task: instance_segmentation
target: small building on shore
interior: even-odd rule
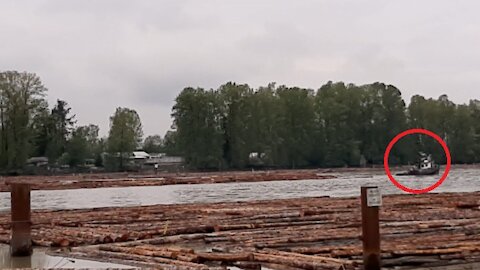
[[[156,163],[159,170],[170,171],[178,171],[183,165],[184,161],[183,157],[175,156],[168,156],[164,153],[148,153],[144,151],[134,151],[129,154],[124,155],[124,167],[129,170],[138,171],[147,170],[151,170],[155,169]],[[120,159],[120,153],[110,154],[104,152],[104,160],[108,159],[109,156],[115,159]]]
[[[130,156],[129,159],[130,160],[136,165],[142,165],[152,157],[147,153],[144,151],[133,151]]]
[[[26,166],[41,167],[47,167],[49,163],[49,161],[48,157],[32,157],[26,160]]]
[[[49,161],[48,157],[44,157],[40,156],[42,157],[32,157],[27,159],[25,163],[25,165],[23,169],[23,173],[26,174],[37,175],[48,174],[51,169],[49,165]]]
[[[144,166],[145,169],[154,169],[156,164],[157,166],[158,164],[158,169],[161,170],[171,171],[172,170],[176,170],[180,169],[183,165],[184,161],[183,157],[175,156],[168,156],[164,153],[157,153],[155,154],[151,154],[149,159],[145,161]]]
[[[252,152],[249,155],[249,166],[254,167],[261,167],[265,166],[265,160],[267,157],[266,153]]]

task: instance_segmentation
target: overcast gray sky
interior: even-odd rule
[[[316,89],[329,80],[360,84],[382,81],[400,87],[406,102],[415,93],[435,98],[444,93],[457,103],[480,97],[480,15],[480,1],[400,0],[396,1],[352,0],[311,1],[249,0],[191,0],[153,1],[109,0],[49,0],[13,1],[0,0],[0,70],[18,70],[38,73],[49,90],[48,97],[51,104],[58,98],[68,101],[81,124],[94,123],[100,125],[102,134],[108,133],[109,117],[119,105],[137,109],[141,117],[146,135],[157,133],[163,135],[171,123],[170,113],[175,96],[186,86],[214,88],[228,81],[247,83],[255,87],[273,82]]]

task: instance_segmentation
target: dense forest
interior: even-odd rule
[[[436,99],[427,99],[419,95],[413,96],[407,108],[399,90],[395,86],[378,83],[359,86],[349,84],[328,82],[317,90],[271,85],[254,89],[245,84],[228,83],[216,89],[186,88],[180,93],[173,108],[175,143],[178,153],[185,157],[187,164],[194,168],[225,169],[229,168],[240,169],[253,165],[251,153],[255,153],[255,161],[264,166],[286,168],[355,166],[382,163],[385,149],[390,140],[400,132],[409,128],[424,128],[435,132],[448,143],[454,163],[474,163],[480,161],[480,102],[474,99],[467,105],[455,105],[445,94]],[[445,162],[445,155],[440,145],[428,136],[412,135],[401,140],[394,148],[390,157],[390,163],[405,164],[416,162],[420,151],[432,154],[438,162]]]
[[[140,149],[150,153],[162,153],[183,156],[189,169],[242,169],[254,166],[279,168],[359,166],[382,163],[384,150],[389,141],[398,133],[408,128],[417,127],[425,128],[438,134],[446,141],[450,149],[453,163],[474,163],[480,161],[480,102],[474,99],[467,104],[454,104],[445,94],[436,99],[413,96],[407,108],[399,89],[391,85],[376,83],[359,86],[349,84],[328,82],[317,90],[283,86],[273,84],[255,89],[245,84],[227,83],[217,89],[185,88],[176,99],[172,110],[173,126],[164,136],[156,135],[147,136],[144,140],[140,117],[134,109],[118,107],[110,118],[110,129],[107,137],[99,138],[99,127],[93,124],[82,126],[77,125],[75,116],[66,101],[60,99],[50,107],[46,100],[47,89],[36,74],[24,72],[8,71],[0,73],[0,172],[22,170],[30,157],[46,157],[52,166],[80,167],[88,163],[111,170],[125,170],[125,160],[132,151]],[[441,162],[445,160],[443,150],[432,138],[421,136],[409,136],[398,143],[393,150],[390,161],[397,164],[414,162],[419,151],[432,153],[435,159]]]

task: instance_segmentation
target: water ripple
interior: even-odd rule
[[[355,173],[346,173],[338,174],[338,179],[279,181],[248,183],[205,184],[193,185],[183,185],[139,187],[105,188],[91,189],[32,191],[32,209],[74,209],[119,206],[130,206],[164,204],[227,202],[310,197],[328,196],[341,197],[359,196],[361,185],[375,185],[380,187],[383,194],[399,194],[404,192],[396,188],[381,171],[375,174]],[[445,182],[434,192],[463,192],[480,191],[480,184],[477,177],[480,173],[480,169],[453,169]],[[412,176],[403,176],[396,179],[402,184],[415,189],[424,188],[436,182],[439,176],[416,177]],[[10,206],[10,193],[0,193],[0,210],[8,210]]]

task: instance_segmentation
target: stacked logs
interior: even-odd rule
[[[355,269],[361,264],[362,254],[360,235],[360,207],[358,198],[306,198],[280,200],[228,203],[172,205],[56,211],[36,211],[32,214],[34,243],[39,246],[76,247],[68,256],[84,257],[97,259],[108,258],[126,263],[149,267],[179,266],[190,269],[201,269],[234,265],[244,268],[263,266],[280,269],[280,265],[294,269]],[[385,266],[430,266],[480,261],[480,192],[472,193],[451,193],[418,195],[393,195],[385,197],[381,213],[382,257]],[[0,214],[0,242],[8,243],[10,225],[8,213]]]
[[[5,192],[9,191],[9,182],[19,182],[30,183],[33,190],[56,190],[69,189],[92,188],[118,187],[139,186],[156,186],[182,184],[200,184],[221,183],[244,182],[278,181],[285,180],[324,179],[331,179],[336,177],[316,170],[287,170],[285,171],[267,171],[245,172],[235,172],[211,174],[205,173],[194,173],[178,175],[170,173],[155,175],[137,175],[115,174],[82,175],[62,176],[51,176],[47,177],[41,176],[27,177],[29,176],[17,177],[8,177],[0,178],[0,192]]]

